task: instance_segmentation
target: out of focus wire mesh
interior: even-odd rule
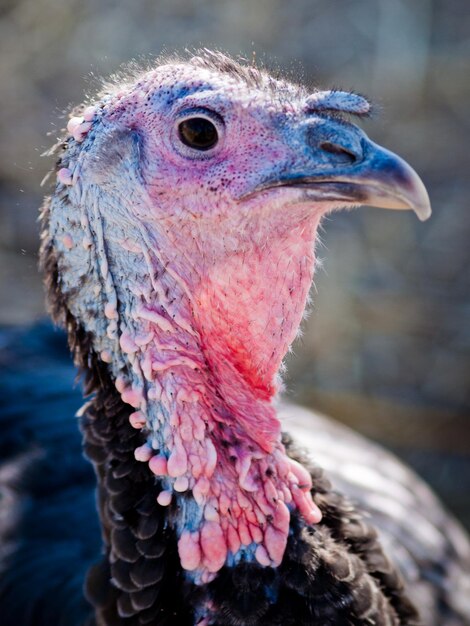
[[[26,324],[44,315],[42,288],[36,269],[38,240],[37,211],[44,191],[39,184],[52,162],[39,156],[54,142],[64,122],[63,112],[98,86],[97,77],[108,75],[129,59],[201,46],[214,47],[284,70],[291,78],[315,85],[348,88],[370,95],[381,113],[365,127],[371,136],[410,161],[427,183],[434,210],[432,220],[422,225],[412,214],[361,209],[353,214],[337,214],[326,220],[318,253],[324,259],[323,270],[317,272],[313,309],[288,361],[287,389],[296,400],[328,413],[392,448],[429,480],[457,515],[470,526],[469,366],[470,362],[470,180],[468,176],[470,131],[470,13],[467,0],[140,0],[129,2],[78,0],[2,0],[0,7],[0,323]]]

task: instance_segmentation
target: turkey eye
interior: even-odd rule
[[[218,140],[218,133],[215,125],[208,119],[201,117],[195,117],[184,120],[178,126],[179,137],[184,144],[194,149],[202,151],[208,150],[215,146]]]

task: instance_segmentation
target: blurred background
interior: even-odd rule
[[[470,116],[470,14],[468,0],[221,0],[134,0],[130,2],[79,0],[0,0],[0,324],[28,324],[45,316],[41,282],[36,270],[38,242],[37,211],[46,190],[39,183],[53,163],[42,155],[65,125],[63,113],[98,87],[101,78],[131,59],[199,46],[216,47],[285,71],[288,76],[315,86],[351,88],[368,95],[379,106],[381,114],[365,125],[372,138],[403,156],[418,170],[428,187],[434,210],[433,218],[422,225],[412,214],[365,209],[333,216],[325,222],[319,254],[324,260],[313,290],[314,307],[288,360],[287,391],[299,402],[329,414],[391,448],[423,474],[462,521],[470,528],[470,327],[470,185],[469,168]]]

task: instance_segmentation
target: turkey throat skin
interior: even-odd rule
[[[149,462],[149,468],[164,479],[169,488],[158,499],[165,504],[173,496],[184,513],[178,518],[179,554],[183,568],[194,573],[196,581],[206,582],[224,565],[242,558],[255,559],[263,566],[278,566],[282,560],[289,530],[290,510],[296,508],[307,523],[319,522],[320,514],[310,495],[311,480],[307,471],[286,456],[273,402],[279,383],[277,379],[280,363],[294,337],[300,322],[312,276],[314,237],[318,220],[306,219],[294,228],[288,228],[282,215],[272,217],[263,211],[255,221],[250,211],[250,225],[254,233],[247,246],[246,227],[229,220],[227,225],[217,224],[217,230],[229,233],[215,245],[211,225],[201,223],[196,238],[190,239],[184,225],[169,224],[165,234],[172,239],[161,247],[175,253],[166,266],[172,270],[170,294],[181,289],[177,297],[175,319],[180,319],[169,333],[162,333],[160,322],[139,319],[138,324],[146,336],[153,336],[144,353],[137,357],[151,387],[146,396],[155,405],[147,408],[147,424],[150,413],[159,417],[151,422],[150,444],[136,454]],[[173,319],[171,304],[162,310],[159,301],[150,301],[150,310]],[[184,273],[184,253],[189,248],[193,271]],[[237,232],[244,232],[243,241],[238,241]],[[198,249],[190,249],[195,240]]]
[[[63,211],[59,224],[51,224],[70,311],[82,319],[85,306],[89,313],[88,330],[93,333],[95,351],[109,364],[122,400],[136,409],[129,418],[132,425],[147,432],[147,442],[135,451],[136,460],[146,463],[163,485],[157,501],[177,512],[174,517],[181,565],[196,584],[209,582],[224,565],[248,559],[273,568],[281,563],[286,546],[291,512],[296,509],[307,525],[320,521],[321,515],[310,494],[310,473],[286,455],[274,403],[280,384],[277,372],[301,321],[314,269],[314,243],[319,216],[303,203],[279,204],[284,191],[276,191],[269,203],[258,199],[238,208],[238,214],[216,220],[172,217],[165,219],[138,221],[114,198],[100,197],[100,212],[91,200],[79,203],[89,208],[79,218]],[[76,263],[85,248],[90,255],[85,266]],[[81,193],[77,186],[69,194]],[[135,206],[142,208],[142,197]],[[82,190],[87,195],[97,190]]]

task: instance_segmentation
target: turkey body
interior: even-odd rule
[[[81,402],[81,393],[74,385],[75,373],[63,335],[53,331],[49,323],[45,323],[24,331],[4,330],[1,334],[2,347],[1,408],[0,530],[1,536],[0,612],[2,624],[42,625],[48,624],[83,625],[92,610],[83,595],[83,582],[88,568],[100,551],[101,541],[94,494],[96,480],[91,465],[83,459],[81,439],[75,414]]]
[[[85,598],[84,589],[87,572],[99,556],[102,543],[95,496],[96,480],[90,463],[83,458],[81,437],[75,415],[82,402],[80,388],[73,386],[76,374],[67,350],[65,336],[45,322],[26,330],[4,330],[0,336],[2,343],[1,415],[0,516],[1,551],[0,610],[3,626],[83,625],[96,623],[92,606]],[[308,451],[308,455],[326,469],[334,486],[370,515],[370,521],[379,531],[381,542],[407,581],[409,594],[422,613],[422,623],[428,626],[466,626],[469,614],[468,595],[470,553],[468,543],[461,529],[444,511],[426,485],[387,452],[340,425],[298,407],[284,406],[280,411],[285,427]],[[255,607],[263,595],[247,572],[239,572],[235,583],[226,572],[218,593],[227,592],[225,619],[227,624],[272,624],[283,623],[257,613]],[[176,617],[148,623],[193,624],[187,613]],[[327,624],[331,621],[321,621],[293,614],[292,623]],[[327,589],[316,589],[318,597],[334,605],[337,600]],[[288,572],[294,587],[304,585],[292,563]],[[331,624],[356,624],[353,619],[333,617]],[[246,607],[230,605],[230,595],[244,599]],[[95,579],[98,588],[88,593],[101,595],[99,571]],[[116,616],[116,624],[134,623]],[[292,444],[292,454],[299,454]],[[239,597],[234,588],[239,584]]]

